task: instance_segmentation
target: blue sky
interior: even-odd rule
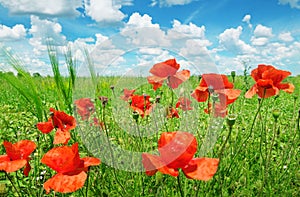
[[[229,73],[234,70],[241,74],[245,63],[253,68],[260,64],[270,64],[280,69],[289,70],[295,75],[300,74],[300,22],[300,0],[163,0],[53,0],[49,1],[41,0],[0,0],[0,46],[10,49],[20,57],[31,73],[38,72],[44,75],[52,75],[47,54],[47,40],[50,39],[60,53],[64,53],[69,46],[78,62],[78,72],[82,74],[87,72],[83,49],[87,50],[94,61],[97,73],[112,75],[133,74],[147,72],[152,65],[158,62],[175,57],[183,68],[191,69],[193,75],[208,72]],[[1,60],[0,69],[7,71],[12,69]],[[61,69],[65,70],[64,62],[62,57],[61,62]]]

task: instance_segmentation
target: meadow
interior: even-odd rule
[[[196,76],[192,76],[175,88],[165,82],[156,91],[145,77],[107,77],[94,75],[90,78],[76,76],[76,70],[69,61],[69,76],[61,76],[55,57],[51,57],[54,77],[32,76],[17,64],[12,64],[19,74],[16,76],[11,73],[0,73],[0,155],[6,154],[6,150],[2,144],[5,140],[14,143],[23,140],[31,140],[37,145],[30,155],[31,170],[28,176],[24,175],[22,169],[11,172],[0,171],[0,196],[193,196],[296,196],[300,194],[299,141],[299,121],[300,111],[299,98],[300,76],[287,77],[284,82],[292,83],[295,88],[292,94],[281,91],[276,95],[261,99],[256,95],[249,99],[244,96],[255,82],[248,72],[243,76],[228,75],[228,79],[240,93],[227,107],[228,114],[221,112],[219,116],[213,112],[218,99],[211,91],[206,102],[198,102],[191,94],[203,78]],[[193,134],[197,142],[197,150],[193,157],[198,158],[218,158],[217,171],[206,181],[184,176],[184,167],[180,167],[178,176],[174,176],[160,168],[153,172],[145,173],[145,158],[150,158],[150,154],[159,155],[157,148],[159,139],[164,132],[186,131]],[[80,157],[94,157],[101,160],[101,164],[91,165],[84,170],[87,175],[83,186],[70,193],[63,193],[52,190],[48,193],[42,185],[57,173],[41,161],[45,154],[54,148],[73,145],[77,142],[79,146]],[[56,111],[62,112],[76,119],[76,127],[70,129],[70,138],[66,143],[52,144],[56,139],[55,132],[42,133],[36,124],[53,123]],[[80,106],[75,102],[82,98],[88,98],[93,107],[80,113]],[[142,111],[132,107],[133,95],[140,95],[142,99]],[[176,108],[177,101],[182,96],[187,97],[192,103],[183,103]],[[134,93],[124,95],[124,88],[135,89]],[[185,110],[186,105],[191,106],[190,110]],[[53,129],[61,128],[57,125],[54,125]],[[129,99],[120,99],[123,95]],[[146,157],[143,153],[149,153]]]

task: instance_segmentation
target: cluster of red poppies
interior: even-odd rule
[[[58,111],[52,108],[50,108],[51,115],[47,122],[41,122],[37,124],[37,128],[46,135],[55,129],[55,134],[53,144],[63,144],[53,148],[44,155],[40,161],[58,173],[44,183],[44,188],[48,194],[51,189],[63,193],[71,192],[75,191],[83,186],[87,177],[88,166],[100,165],[100,159],[91,157],[80,158],[78,148],[78,142],[70,146],[66,145],[71,137],[70,131],[76,127],[76,122],[74,117],[69,115],[62,111]],[[212,178],[216,172],[219,164],[219,159],[215,158],[194,158],[198,146],[196,139],[191,133],[179,131],[173,132],[163,132],[158,142],[158,147],[159,155],[155,155],[147,153],[142,153],[142,161],[147,175],[152,176],[158,171],[164,174],[168,174],[172,176],[178,176],[180,168],[187,178],[201,180],[208,180]],[[218,116],[225,117],[228,113],[226,108],[236,100],[240,94],[241,90],[234,89],[234,84],[229,81],[226,75],[210,73],[212,74],[203,74],[200,83],[194,90],[191,95],[198,102],[205,102],[209,100],[211,96],[214,97],[213,105],[209,104],[205,112],[214,114],[214,116]],[[281,82],[292,73],[291,72],[279,70],[269,65],[257,65],[259,66],[250,73],[256,83],[245,94],[245,98],[250,98],[256,94],[261,98],[267,98],[279,94],[279,89],[292,94],[294,88],[293,84]],[[24,167],[24,175],[28,176],[30,169],[30,155],[36,148],[36,144],[29,140],[22,140],[14,144],[6,141],[3,144],[6,150],[6,155],[0,155],[0,171],[13,172],[18,170]],[[190,76],[190,71],[186,70],[178,71],[180,66],[174,58],[163,62],[155,64],[150,70],[151,75],[147,79],[155,91],[162,86],[165,80],[169,88],[174,89],[184,82],[188,80]],[[124,89],[121,99],[128,102],[131,109],[142,118],[149,115],[155,106],[151,100],[149,95],[138,95],[134,94],[135,90]],[[95,106],[90,98],[82,98],[75,101],[76,109],[82,120],[88,120],[95,111]],[[179,118],[178,107],[184,111],[193,109],[191,102],[188,98],[180,97],[174,106],[168,106],[167,118]],[[101,97],[100,99],[104,105],[109,100]],[[94,125],[101,125],[98,119],[94,119]],[[158,97],[155,102],[159,102]]]
[[[47,122],[41,122],[37,124],[37,127],[41,132],[46,134],[51,132],[52,130],[56,130],[53,144],[62,144],[64,145],[55,147],[50,150],[42,157],[41,162],[57,172],[55,175],[44,183],[44,188],[48,194],[52,190],[63,193],[73,192],[83,187],[87,176],[88,167],[91,166],[99,165],[101,161],[97,158],[89,157],[80,158],[78,148],[78,143],[76,143],[71,146],[66,146],[70,138],[70,131],[76,127],[76,122],[74,117],[66,114],[65,112],[54,110],[56,109],[50,108],[51,116]],[[8,172],[14,172],[24,167],[24,175],[27,177],[31,168],[29,162],[31,153],[36,149],[36,145],[33,141],[27,140],[22,140],[14,144],[6,141],[3,144],[6,150],[6,155],[0,155],[0,170]]]

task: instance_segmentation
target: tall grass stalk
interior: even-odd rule
[[[44,110],[41,98],[39,93],[40,91],[36,83],[29,73],[25,68],[25,66],[19,58],[11,52],[6,49],[0,49],[3,53],[4,58],[9,65],[17,72],[19,77],[15,77],[14,75],[10,75],[6,74],[1,76],[9,83],[9,84],[17,90],[19,94],[21,94],[24,98],[33,108],[29,108],[30,111],[37,117],[39,121],[42,121],[43,119]]]
[[[73,91],[75,87],[76,73],[76,61],[72,55],[71,49],[69,48],[65,54],[65,61],[68,71],[69,76],[64,77],[61,72],[59,62],[59,54],[55,47],[50,44],[48,44],[48,54],[50,61],[55,82],[56,85],[57,95],[59,99],[59,106],[61,110],[67,110],[68,113],[73,114]]]

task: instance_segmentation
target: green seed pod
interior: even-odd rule
[[[133,110],[133,115],[132,115],[134,120],[138,121],[139,116],[138,112],[134,111]]]
[[[219,98],[219,94],[215,92],[212,93],[212,98],[213,102],[216,102]]]
[[[229,114],[227,117],[226,122],[227,120],[227,125],[230,127],[232,127],[235,123],[237,116],[236,114]]]
[[[274,109],[272,113],[272,114],[274,118],[276,122],[277,120],[280,115],[280,110],[278,109]]]

